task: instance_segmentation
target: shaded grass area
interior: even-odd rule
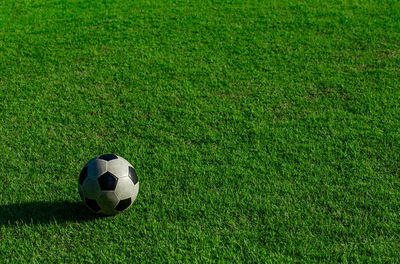
[[[400,82],[399,74],[400,56],[400,5],[395,1],[372,1],[361,3],[349,1],[131,1],[9,1],[0,4],[0,147],[2,154],[0,171],[0,262],[63,262],[88,263],[167,262],[394,262],[399,254],[399,224]],[[122,156],[133,164],[138,172],[141,189],[137,200],[130,210],[115,217],[99,218],[91,216],[78,201],[77,180],[81,167],[93,156],[111,152]]]
[[[53,202],[45,202],[41,201],[39,202],[28,202],[17,204],[0,205],[0,225],[5,227],[14,225],[23,224],[45,225],[53,223],[78,222],[88,221],[97,217],[92,214],[84,207],[83,207],[81,202],[69,202],[65,201]]]

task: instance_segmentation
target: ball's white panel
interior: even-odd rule
[[[119,157],[118,158],[118,159],[111,160],[107,162],[107,170],[119,178],[122,177],[128,176],[129,164],[127,161]]]
[[[101,191],[100,188],[97,178],[88,178],[84,181],[83,186],[83,190],[84,196],[91,199],[95,199],[99,196]]]
[[[119,200],[114,191],[102,191],[100,195],[97,199],[97,201],[101,208],[101,213],[109,215],[112,215],[118,213],[114,208],[116,207],[119,202]]]
[[[117,196],[120,200],[126,199],[133,196],[134,194],[134,185],[130,178],[127,175],[126,177],[120,178],[119,178],[115,192]]]
[[[131,200],[132,198],[132,203],[135,201],[139,191],[139,182],[136,182],[138,183],[134,185],[133,196],[132,194]]]
[[[96,179],[107,171],[107,161],[100,159],[96,159],[89,162],[88,167],[88,175],[87,179]]]
[[[126,162],[127,165],[133,167],[129,161],[128,161],[122,157],[118,156],[118,158]]]
[[[84,166],[88,166],[91,165],[94,161],[98,159],[98,157],[94,157],[96,158],[93,158],[87,162],[88,163]]]
[[[83,187],[81,184],[78,184],[78,188],[79,194],[82,200],[84,200],[84,196]]]

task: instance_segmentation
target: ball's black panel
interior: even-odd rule
[[[127,199],[121,200],[115,208],[115,210],[120,211],[122,211],[128,208],[131,204],[131,198],[129,198]]]
[[[138,177],[134,168],[129,166],[129,175],[128,175],[134,184],[136,184],[138,181]]]
[[[79,177],[79,183],[82,184],[84,180],[85,180],[88,175],[88,168],[86,165],[82,170]]]
[[[115,190],[118,180],[118,179],[116,176],[109,172],[106,172],[98,178],[98,180],[101,190]]]
[[[99,159],[102,159],[108,161],[115,159],[119,159],[118,158],[116,155],[112,154],[106,154],[99,156]]]
[[[99,210],[101,209],[96,200],[85,198],[85,202],[87,206],[95,212],[101,211]]]

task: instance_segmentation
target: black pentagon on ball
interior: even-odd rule
[[[81,185],[86,178],[87,178],[88,174],[88,168],[89,167],[85,166],[80,173],[79,180],[78,180]]]
[[[129,167],[129,175],[128,175],[134,184],[136,184],[138,181],[138,177],[134,168],[130,166]]]
[[[115,190],[118,180],[118,178],[110,172],[106,172],[98,178],[98,182],[100,186],[101,190],[109,191],[110,190]]]
[[[116,155],[112,154],[106,154],[99,156],[99,159],[102,159],[108,161],[115,159],[119,159],[118,158]]]
[[[120,211],[122,211],[128,208],[131,204],[131,198],[129,198],[127,199],[121,200],[115,208],[115,210]]]
[[[101,209],[96,200],[85,198],[85,202],[87,206],[95,212],[101,211],[99,210]]]

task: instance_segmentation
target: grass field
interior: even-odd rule
[[[400,260],[400,1],[173,1],[169,0],[149,1],[0,1],[0,263],[105,263],[180,262],[195,263],[216,262],[289,263],[355,262],[392,263]],[[78,172],[90,158],[105,153],[114,153],[124,157],[136,167],[141,187],[136,203],[126,212],[115,217],[94,217],[81,202],[77,189]]]

